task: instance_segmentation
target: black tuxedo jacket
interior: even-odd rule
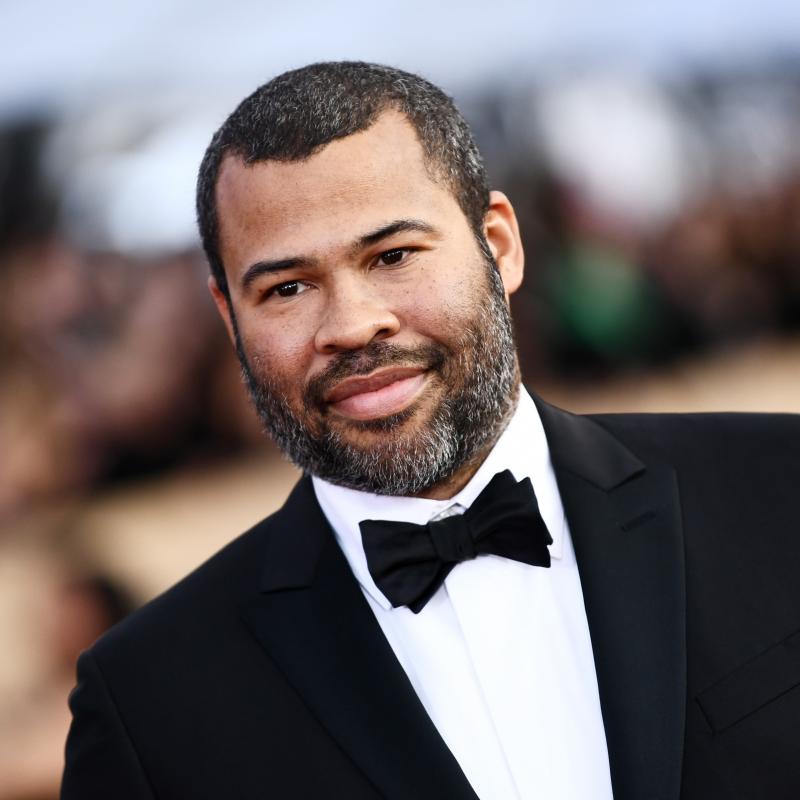
[[[800,791],[800,417],[745,415],[636,415],[574,416],[539,403],[576,551],[590,629],[616,800],[798,800]],[[346,798],[350,800],[475,800],[475,794],[420,703],[373,616],[317,504],[309,478],[303,478],[281,510],[232,543],[186,579],[100,639],[78,662],[78,684],[70,699],[74,719],[67,746],[62,800],[219,800],[281,798]],[[574,753],[574,769],[581,769],[581,753]]]

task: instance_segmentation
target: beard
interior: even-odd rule
[[[419,494],[443,481],[477,457],[496,440],[513,412],[518,392],[519,376],[511,320],[500,275],[491,256],[484,250],[487,276],[472,314],[451,346],[435,343],[409,348],[376,339],[360,350],[340,352],[324,370],[309,381],[304,390],[301,410],[292,408],[287,390],[263,369],[257,357],[250,363],[234,321],[236,344],[244,381],[265,429],[289,460],[305,471],[339,485],[376,494],[402,496]],[[332,418],[323,399],[333,386],[346,377],[366,375],[381,367],[422,367],[432,378],[423,396],[401,412],[373,420],[346,420]],[[425,394],[438,388],[444,390],[426,422],[414,426],[413,419]],[[347,430],[371,432],[372,443],[362,446],[347,438]]]

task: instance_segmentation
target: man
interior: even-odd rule
[[[447,97],[419,77],[372,64],[317,64],[275,78],[243,102],[214,136],[201,168],[198,190],[199,221],[212,272],[209,286],[237,350],[256,407],[273,439],[307,472],[280,512],[261,523],[94,645],[79,661],[63,798],[539,798],[790,798],[800,793],[800,546],[797,534],[800,420],[786,416],[573,416],[531,399],[521,387],[506,301],[522,280],[523,254],[513,209],[503,194],[490,191],[469,130]]]

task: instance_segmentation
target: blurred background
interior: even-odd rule
[[[206,266],[198,248],[192,205],[196,167],[212,133],[242,96],[280,71],[318,60],[346,58],[385,62],[424,74],[453,95],[474,127],[495,187],[506,190],[518,210],[527,251],[527,281],[513,303],[525,379],[546,398],[574,411],[739,410],[800,411],[800,5],[776,0],[641,3],[635,0],[511,2],[363,2],[276,4],[268,2],[186,0],[0,4],[0,474],[0,800],[56,798],[75,657],[106,627],[163,589],[281,503],[297,475],[262,436],[245,396],[233,355],[205,290]]]

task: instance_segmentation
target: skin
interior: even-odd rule
[[[376,339],[408,348],[434,343],[454,344],[463,321],[474,313],[477,286],[485,286],[485,263],[467,220],[447,186],[430,175],[415,130],[401,114],[388,110],[367,130],[333,142],[304,161],[286,163],[271,161],[248,164],[231,155],[224,160],[216,187],[220,232],[220,248],[230,292],[228,299],[211,276],[208,286],[231,338],[235,342],[233,315],[248,362],[280,382],[293,409],[303,409],[304,388],[343,352],[360,350]],[[366,449],[396,432],[377,429],[367,423],[411,409],[402,426],[404,434],[424,426],[446,390],[436,376],[416,363],[378,370],[371,375],[346,378],[325,389],[325,413],[348,440]],[[503,193],[492,191],[483,231],[499,270],[507,299],[520,286],[525,260],[513,207]],[[462,489],[493,445],[491,440],[477,459],[461,466],[450,478],[429,488],[421,496],[446,499]]]

